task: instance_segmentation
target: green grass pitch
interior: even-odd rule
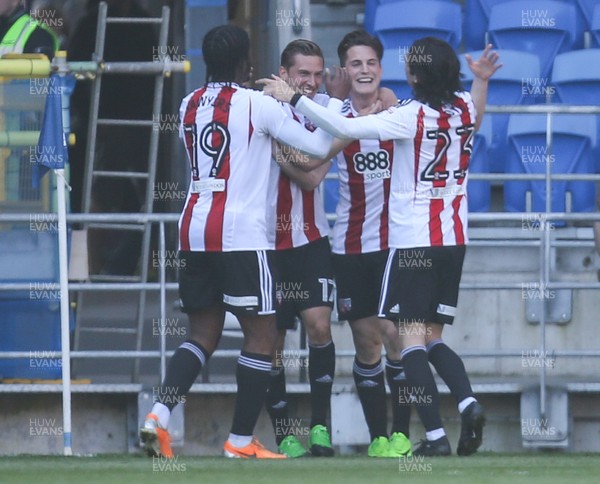
[[[249,483],[258,484],[307,483],[314,484],[363,483],[367,484],[394,483],[482,484],[489,483],[517,484],[521,483],[552,484],[557,483],[580,484],[600,482],[600,455],[552,453],[525,453],[520,455],[482,454],[466,458],[455,457],[422,459],[413,458],[402,461],[395,459],[376,459],[364,457],[337,457],[330,459],[309,458],[281,461],[234,460],[217,457],[178,456],[172,461],[132,455],[80,457],[42,456],[0,456],[0,482],[41,484],[46,483],[73,483],[82,484],[105,483],[115,484],[186,483]]]

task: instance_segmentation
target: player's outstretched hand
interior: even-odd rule
[[[467,61],[470,69],[473,72],[474,76],[483,80],[488,80],[503,64],[498,63],[499,55],[496,51],[492,51],[492,44],[487,44],[479,59],[477,61],[473,61],[472,57],[468,54],[464,55]]]
[[[290,102],[295,92],[292,87],[288,85],[285,81],[276,75],[272,75],[272,79],[266,78],[258,79],[255,83],[259,85],[263,85],[263,91],[265,94],[273,96],[276,99],[282,102]]]
[[[332,97],[343,100],[347,98],[350,92],[351,82],[349,77],[345,69],[337,66],[330,70],[328,67],[325,72],[325,84],[327,93]]]

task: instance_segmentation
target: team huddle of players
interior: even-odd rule
[[[398,104],[392,92],[379,87],[383,49],[378,39],[363,31],[349,32],[338,46],[341,69],[326,77],[320,48],[310,40],[293,40],[282,53],[279,77],[260,80],[265,92],[247,89],[250,71],[249,42],[246,32],[232,25],[211,29],[202,42],[207,71],[207,84],[185,97],[180,108],[181,132],[191,170],[191,185],[180,220],[180,298],[190,321],[190,339],[179,347],[171,359],[161,391],[139,434],[148,454],[173,456],[167,429],[170,411],[179,403],[218,344],[227,310],[237,316],[245,336],[236,371],[238,389],[230,435],[224,446],[225,456],[269,458],[334,455],[328,424],[336,354],[329,325],[335,296],[340,320],[349,320],[356,350],[352,373],[371,437],[368,456],[397,457],[413,453],[409,437],[410,409],[415,406],[427,435],[413,454],[429,456],[448,455],[452,452],[439,414],[439,397],[430,362],[456,398],[462,422],[457,454],[472,455],[481,444],[484,413],[474,396],[462,361],[441,339],[443,327],[453,322],[467,238],[466,182],[473,135],[481,121],[487,93],[487,80],[501,66],[489,45],[478,60],[467,59],[475,78],[470,95],[461,88],[459,61],[449,44],[434,38],[419,39],[411,47],[419,56],[406,55],[407,75],[415,96]],[[308,370],[311,394],[311,418],[307,449],[290,428],[282,354],[286,329],[293,328],[297,315],[305,326],[309,344]],[[319,185],[332,164],[336,163],[339,176],[339,200],[331,240]],[[270,452],[252,434],[265,402],[274,426],[279,453]],[[392,394],[393,426],[388,433],[384,373]],[[324,81],[329,95],[317,93]],[[381,356],[382,344],[386,350],[385,371]]]

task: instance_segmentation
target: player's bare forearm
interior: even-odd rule
[[[305,190],[312,190],[321,182],[319,180],[315,182],[313,170],[317,169],[327,163],[328,158],[322,159],[311,157],[295,148],[287,145],[281,144],[274,140],[272,142],[272,150],[273,156],[283,172]]]
[[[477,113],[475,125],[475,130],[478,130],[481,124],[487,100],[488,86],[488,81],[493,75],[503,64],[498,63],[499,57],[498,53],[492,50],[492,44],[488,44],[483,51],[481,56],[477,61],[473,61],[470,55],[465,56],[470,69],[474,75],[471,91],[471,96]]]
[[[291,163],[280,164],[282,171],[291,179],[304,190],[310,191],[316,189],[323,180],[332,165],[331,161],[327,161],[310,171],[306,171]]]
[[[476,112],[476,118],[474,128],[476,132],[478,130],[482,122],[487,100],[488,84],[488,80],[483,80],[476,78],[473,81],[471,91],[471,95]]]
[[[283,170],[283,165],[292,165],[295,172],[300,171],[309,173],[325,165],[334,157],[349,144],[353,141],[334,138],[330,152],[323,158],[317,158],[309,156],[293,148],[286,145],[281,145],[274,141],[273,148],[273,155]],[[328,167],[323,173],[323,177],[328,170]],[[293,177],[286,172],[291,179]]]

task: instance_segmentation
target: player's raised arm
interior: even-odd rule
[[[472,84],[471,93],[476,112],[476,120],[474,128],[478,130],[483,118],[487,99],[488,81],[493,75],[503,64],[498,63],[499,57],[498,53],[492,50],[492,44],[488,44],[483,51],[481,56],[477,61],[473,61],[472,57],[468,53],[465,57],[468,63],[470,69],[474,75],[474,79]]]

